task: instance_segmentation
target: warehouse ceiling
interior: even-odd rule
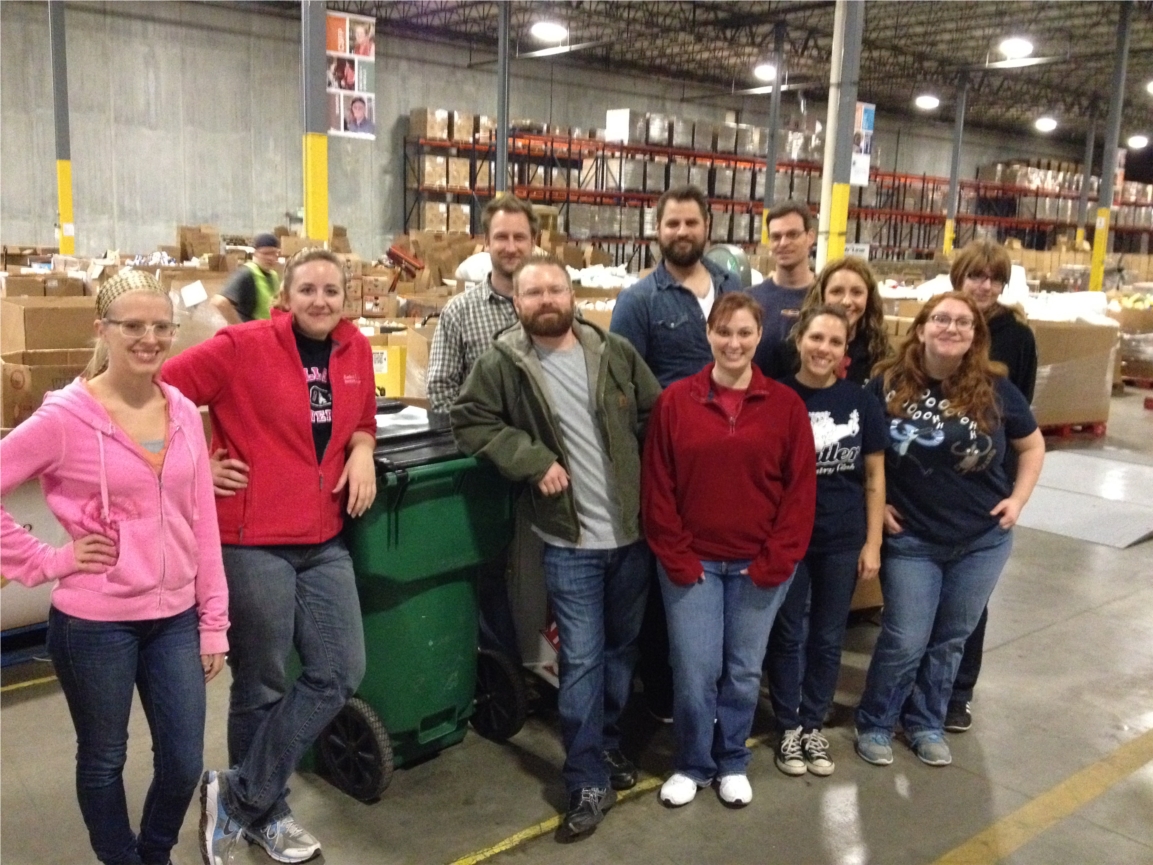
[[[876,103],[880,110],[909,115],[916,95],[930,91],[942,100],[933,116],[951,120],[956,89],[963,74],[970,82],[966,123],[1033,135],[1032,122],[1043,113],[1055,117],[1059,125],[1054,137],[1081,140],[1095,111],[1102,129],[1112,87],[1119,2],[956,2],[868,0],[866,10],[858,99]],[[552,19],[568,27],[570,44],[595,43],[563,56],[562,62],[716,88],[716,104],[741,105],[737,92],[764,84],[753,77],[753,67],[770,59],[776,25],[784,25],[786,80],[810,98],[823,99],[827,93],[834,26],[834,2],[633,2],[629,0],[519,0],[510,4],[513,50],[522,54],[545,47],[528,33],[533,22]],[[498,2],[467,0],[335,0],[328,7],[377,17],[381,33],[468,46],[480,53],[496,51]],[[1145,87],[1153,78],[1153,1],[1134,2],[1121,141],[1134,131],[1153,132],[1153,97]],[[996,47],[1004,37],[1025,36],[1035,45],[1030,65],[1006,69]]]

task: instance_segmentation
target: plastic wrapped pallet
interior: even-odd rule
[[[732,243],[745,244],[750,242],[750,236],[752,221],[752,215],[746,212],[744,213],[735,213],[732,217]]]
[[[737,124],[723,123],[716,126],[716,150],[718,153],[731,154],[736,152],[737,140]]]
[[[714,168],[713,190],[712,197],[729,199],[733,197],[733,188],[734,168],[719,165]]]
[[[753,168],[738,167],[733,169],[733,191],[732,195],[735,200],[749,200],[753,194]]]
[[[732,213],[725,211],[713,210],[711,214],[712,218],[712,223],[710,235],[711,242],[727,242],[729,239],[732,220]]]
[[[628,192],[645,192],[645,175],[646,161],[638,159],[625,159],[621,161],[620,172],[620,190]]]
[[[672,188],[686,185],[690,183],[690,166],[686,163],[670,163],[668,167],[668,188]]]
[[[754,179],[753,200],[763,202],[765,195],[765,170],[762,168],[753,169]]]
[[[693,148],[698,151],[714,151],[716,146],[716,126],[710,122],[698,120],[694,124]]]
[[[776,178],[774,188],[774,203],[782,202],[790,199],[793,195],[793,177],[791,172],[786,169],[778,169],[776,173]],[[804,175],[797,175],[803,182]],[[807,196],[807,186],[805,186],[805,191]],[[798,198],[798,200],[804,200],[804,198]]]
[[[646,206],[642,208],[641,225],[641,236],[647,239],[654,239],[657,235],[657,229],[656,208],[652,206]]]
[[[742,156],[757,156],[761,141],[759,128],[746,124],[737,124],[735,138],[735,152]]]
[[[571,238],[579,240],[587,240],[592,237],[596,216],[596,206],[587,204],[571,203],[568,208],[568,233]]]
[[[663,192],[668,188],[666,174],[668,167],[667,163],[659,161],[655,161],[646,163],[644,187],[646,192],[659,194]]]
[[[674,117],[670,118],[672,147],[683,149],[692,149],[694,146],[694,121]]]
[[[691,165],[689,175],[689,183],[707,195],[709,191],[710,169],[708,165]]]
[[[596,212],[593,232],[593,236],[610,238],[621,236],[622,216],[622,207],[615,205],[603,205],[595,208]]]
[[[445,109],[417,108],[411,111],[410,115],[409,132],[410,136],[430,140],[449,140],[450,118],[449,111]]]
[[[648,115],[647,122],[647,143],[656,146],[668,146],[670,141],[670,121],[667,115],[653,113]]]

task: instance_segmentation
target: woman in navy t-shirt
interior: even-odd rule
[[[857,384],[837,377],[846,353],[850,323],[843,305],[821,305],[804,308],[792,336],[801,363],[798,373],[781,381],[800,395],[807,408],[816,447],[817,471],[816,518],[810,543],[778,615],[770,637],[767,664],[772,701],[781,737],[775,755],[776,766],[787,775],[829,775],[835,770],[821,728],[833,699],[839,670],[842,643],[856,578],[875,579],[879,571],[885,501],[884,454],[889,438],[878,399]]]
[[[887,499],[882,583],[885,599],[882,625],[856,717],[858,755],[873,765],[892,763],[891,738],[898,719],[918,757],[928,765],[943,766],[952,761],[943,733],[944,717],[965,640],[974,629],[1010,554],[1011,530],[1037,482],[1044,456],[1044,443],[1028,404],[1018,389],[1003,376],[1004,366],[989,362],[989,332],[979,308],[965,293],[951,292],[933,297],[915,318],[912,332],[894,359],[883,364],[868,386],[884,403],[891,440],[886,456]],[[1016,479],[1011,481],[1004,464],[1010,446],[1018,456]]]

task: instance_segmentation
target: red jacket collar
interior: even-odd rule
[[[281,340],[286,340],[295,346],[295,338],[292,325],[293,317],[290,313],[273,307],[271,311],[271,320],[274,328]],[[347,343],[352,335],[359,332],[355,326],[346,319],[342,319],[330,334],[336,346]]]
[[[716,362],[712,362],[690,379],[689,391],[693,398],[702,403],[708,402],[713,391],[714,380],[710,377]],[[769,395],[772,387],[772,382],[761,371],[754,363],[752,367],[752,376],[745,397],[764,397]]]

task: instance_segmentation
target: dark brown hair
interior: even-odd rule
[[[849,322],[846,312],[840,305],[828,304],[817,304],[802,307],[797,321],[790,330],[789,337],[797,346],[815,319],[824,315],[836,318],[845,326],[846,336],[846,348],[848,341]]]
[[[672,201],[681,202],[692,201],[697,203],[700,209],[703,221],[707,224],[710,217],[709,203],[705,195],[698,187],[691,185],[681,185],[666,190],[659,198],[656,205],[656,213],[657,225],[659,226],[662,219],[667,202]]]
[[[848,270],[859,276],[865,284],[867,291],[866,308],[858,324],[866,335],[869,352],[869,368],[892,354],[884,323],[884,310],[876,278],[866,261],[855,256],[846,256],[826,263],[802,304],[802,312],[810,306],[825,305],[825,291],[832,276],[842,270]]]
[[[1007,250],[999,244],[987,239],[978,239],[967,244],[956,256],[950,270],[950,281],[955,291],[961,291],[965,279],[970,276],[987,273],[995,280],[1007,285],[1011,274],[1012,264]]]
[[[535,240],[540,228],[539,219],[530,203],[511,194],[507,193],[496,197],[487,204],[482,213],[482,231],[486,238],[488,237],[492,220],[497,213],[521,214],[525,216],[529,224],[530,232]]]
[[[908,335],[896,355],[879,363],[874,373],[882,376],[885,392],[891,394],[887,400],[887,411],[895,417],[907,417],[908,407],[930,387],[932,380],[924,367],[924,347],[919,336],[937,306],[948,300],[960,301],[970,309],[974,320],[973,341],[956,371],[942,383],[943,396],[951,403],[943,414],[951,416],[968,416],[975,421],[982,432],[989,433],[1000,421],[1001,412],[994,389],[994,377],[1006,375],[1006,366],[990,361],[988,353],[990,341],[988,327],[976,304],[968,295],[961,292],[947,292],[933,297],[924,305],[914,320]]]
[[[804,230],[809,233],[814,227],[812,213],[805,203],[793,200],[789,200],[781,203],[771,208],[765,221],[766,230],[772,221],[795,213],[802,218]]]
[[[755,321],[758,330],[762,330],[763,311],[759,302],[750,295],[742,291],[731,291],[723,294],[714,303],[707,320],[707,327],[709,331],[725,323],[738,311],[743,309],[749,312]]]

